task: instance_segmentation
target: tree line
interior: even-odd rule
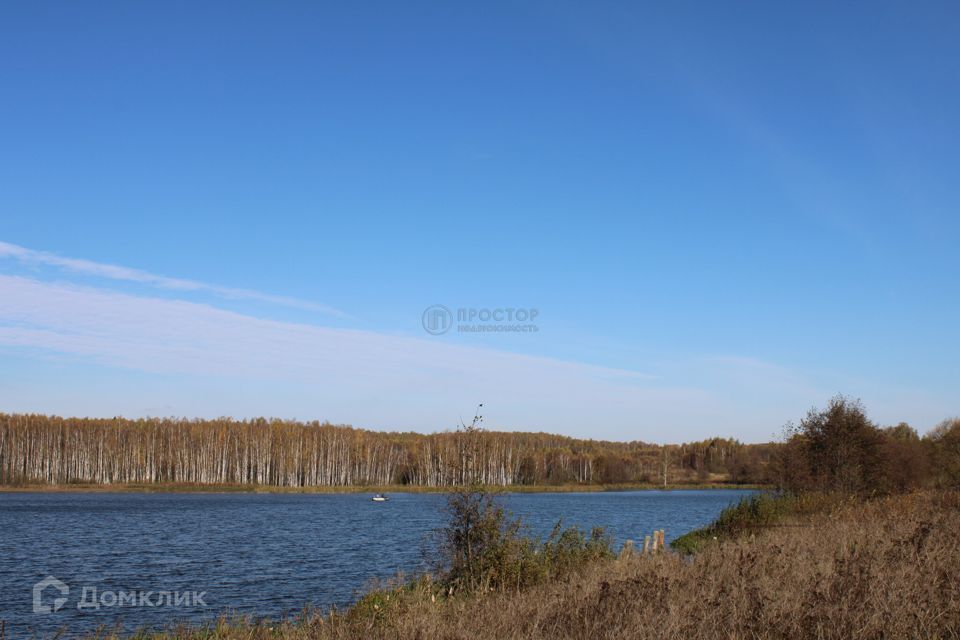
[[[719,438],[677,445],[588,440],[541,433],[454,430],[431,434],[378,432],[317,422],[298,422],[273,419],[234,420],[227,418],[203,420],[164,418],[136,419],[96,419],[0,413],[0,484],[60,484],[187,483],[260,485],[285,487],[401,485],[440,487],[480,483],[494,486],[634,483],[671,484],[714,481],[757,482],[770,461],[774,445],[745,445],[735,440]]]
[[[813,409],[796,425],[788,424],[782,443],[744,444],[734,439],[716,438],[674,445],[580,439],[543,433],[501,432],[470,428],[427,434],[371,431],[327,423],[258,419],[191,420],[171,418],[123,419],[64,418],[44,415],[0,414],[0,484],[141,484],[164,483],[257,485],[283,487],[330,487],[404,485],[422,487],[462,486],[478,483],[492,486],[642,484],[666,485],[719,482],[775,485],[790,491],[900,491],[931,484],[960,487],[960,419],[947,419],[923,437],[905,423],[883,428],[870,420],[861,402],[837,395],[822,409]]]

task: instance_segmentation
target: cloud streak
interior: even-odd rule
[[[311,311],[342,318],[349,317],[344,312],[329,306],[289,297],[273,295],[249,289],[224,287],[193,280],[168,277],[133,268],[61,256],[48,252],[35,250],[6,242],[0,241],[0,258],[12,258],[24,264],[49,266],[72,273],[108,279],[143,284],[162,289],[184,292],[195,292],[211,294],[224,299],[249,300]]]
[[[717,398],[702,389],[666,385],[639,372],[453,344],[449,342],[264,319],[193,302],[142,296],[72,284],[44,282],[24,277],[0,275],[0,348],[60,354],[75,362],[137,371],[165,379],[190,380],[199,390],[211,381],[235,392],[224,414],[255,405],[254,414],[321,416],[378,428],[429,430],[451,426],[458,413],[480,401],[496,404],[499,426],[564,432],[588,437],[602,426],[603,436],[625,439],[665,439],[658,427],[702,422],[717,408]],[[100,406],[105,415],[114,415],[117,391],[97,388],[85,401]],[[180,407],[177,397],[157,397],[145,392],[142,406],[153,406],[161,400]],[[85,382],[77,379],[71,392],[76,394]],[[240,390],[253,388],[253,399]],[[10,411],[10,398],[0,398]]]
[[[625,440],[670,441],[711,437],[720,433],[751,433],[748,439],[765,440],[785,421],[823,396],[804,377],[760,360],[735,356],[662,362],[656,376],[632,370],[519,354],[431,339],[268,319],[169,296],[127,293],[100,286],[42,280],[22,275],[0,275],[0,353],[15,357],[0,359],[0,411],[24,411],[143,415],[148,407],[164,406],[181,415],[267,415],[330,419],[374,428],[428,431],[453,425],[450,419],[481,401],[497,407],[496,426]],[[65,257],[0,241],[0,256],[28,265],[41,265],[69,273],[140,284],[175,292],[200,292],[223,298],[252,300],[344,316],[330,307],[244,289],[227,288],[191,280],[171,278],[131,268]],[[38,379],[28,384],[15,362],[44,371]]]

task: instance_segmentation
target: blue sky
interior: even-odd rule
[[[368,3],[353,8],[326,3],[37,3],[0,5],[0,410],[86,415],[274,416],[347,422],[378,429],[442,430],[483,401],[491,428],[543,430],[590,437],[676,441],[722,434],[760,442],[837,391],[861,397],[879,423],[909,422],[922,431],[960,410],[959,268],[955,256],[960,227],[960,49],[956,3],[667,3]],[[457,308],[537,308],[537,332],[429,335],[420,316],[432,303]]]

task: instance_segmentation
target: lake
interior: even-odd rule
[[[430,533],[443,524],[443,494],[391,494],[389,503],[373,503],[367,494],[262,494],[96,493],[0,493],[0,621],[5,621],[7,638],[44,637],[66,628],[66,638],[119,623],[127,633],[145,625],[158,629],[178,621],[204,622],[226,612],[274,618],[295,613],[307,605],[323,608],[348,606],[375,579],[424,570],[430,547]],[[545,536],[560,517],[565,525],[605,526],[619,546],[627,539],[641,540],[655,528],[665,528],[667,541],[713,520],[723,508],[752,492],[736,490],[683,490],[586,493],[508,494],[501,499],[509,511],[524,518],[533,534]],[[48,575],[59,580],[34,589]]]

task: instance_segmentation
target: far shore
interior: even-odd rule
[[[356,486],[323,486],[289,487],[262,485],[171,483],[138,483],[104,484],[79,483],[75,484],[42,484],[0,485],[0,493],[23,492],[97,492],[166,493],[279,493],[328,494],[351,493],[445,493],[457,488],[448,486],[438,487],[406,485]],[[765,489],[764,485],[720,483],[681,483],[677,484],[592,484],[486,486],[485,489],[493,493],[554,493],[673,490],[738,489]]]

